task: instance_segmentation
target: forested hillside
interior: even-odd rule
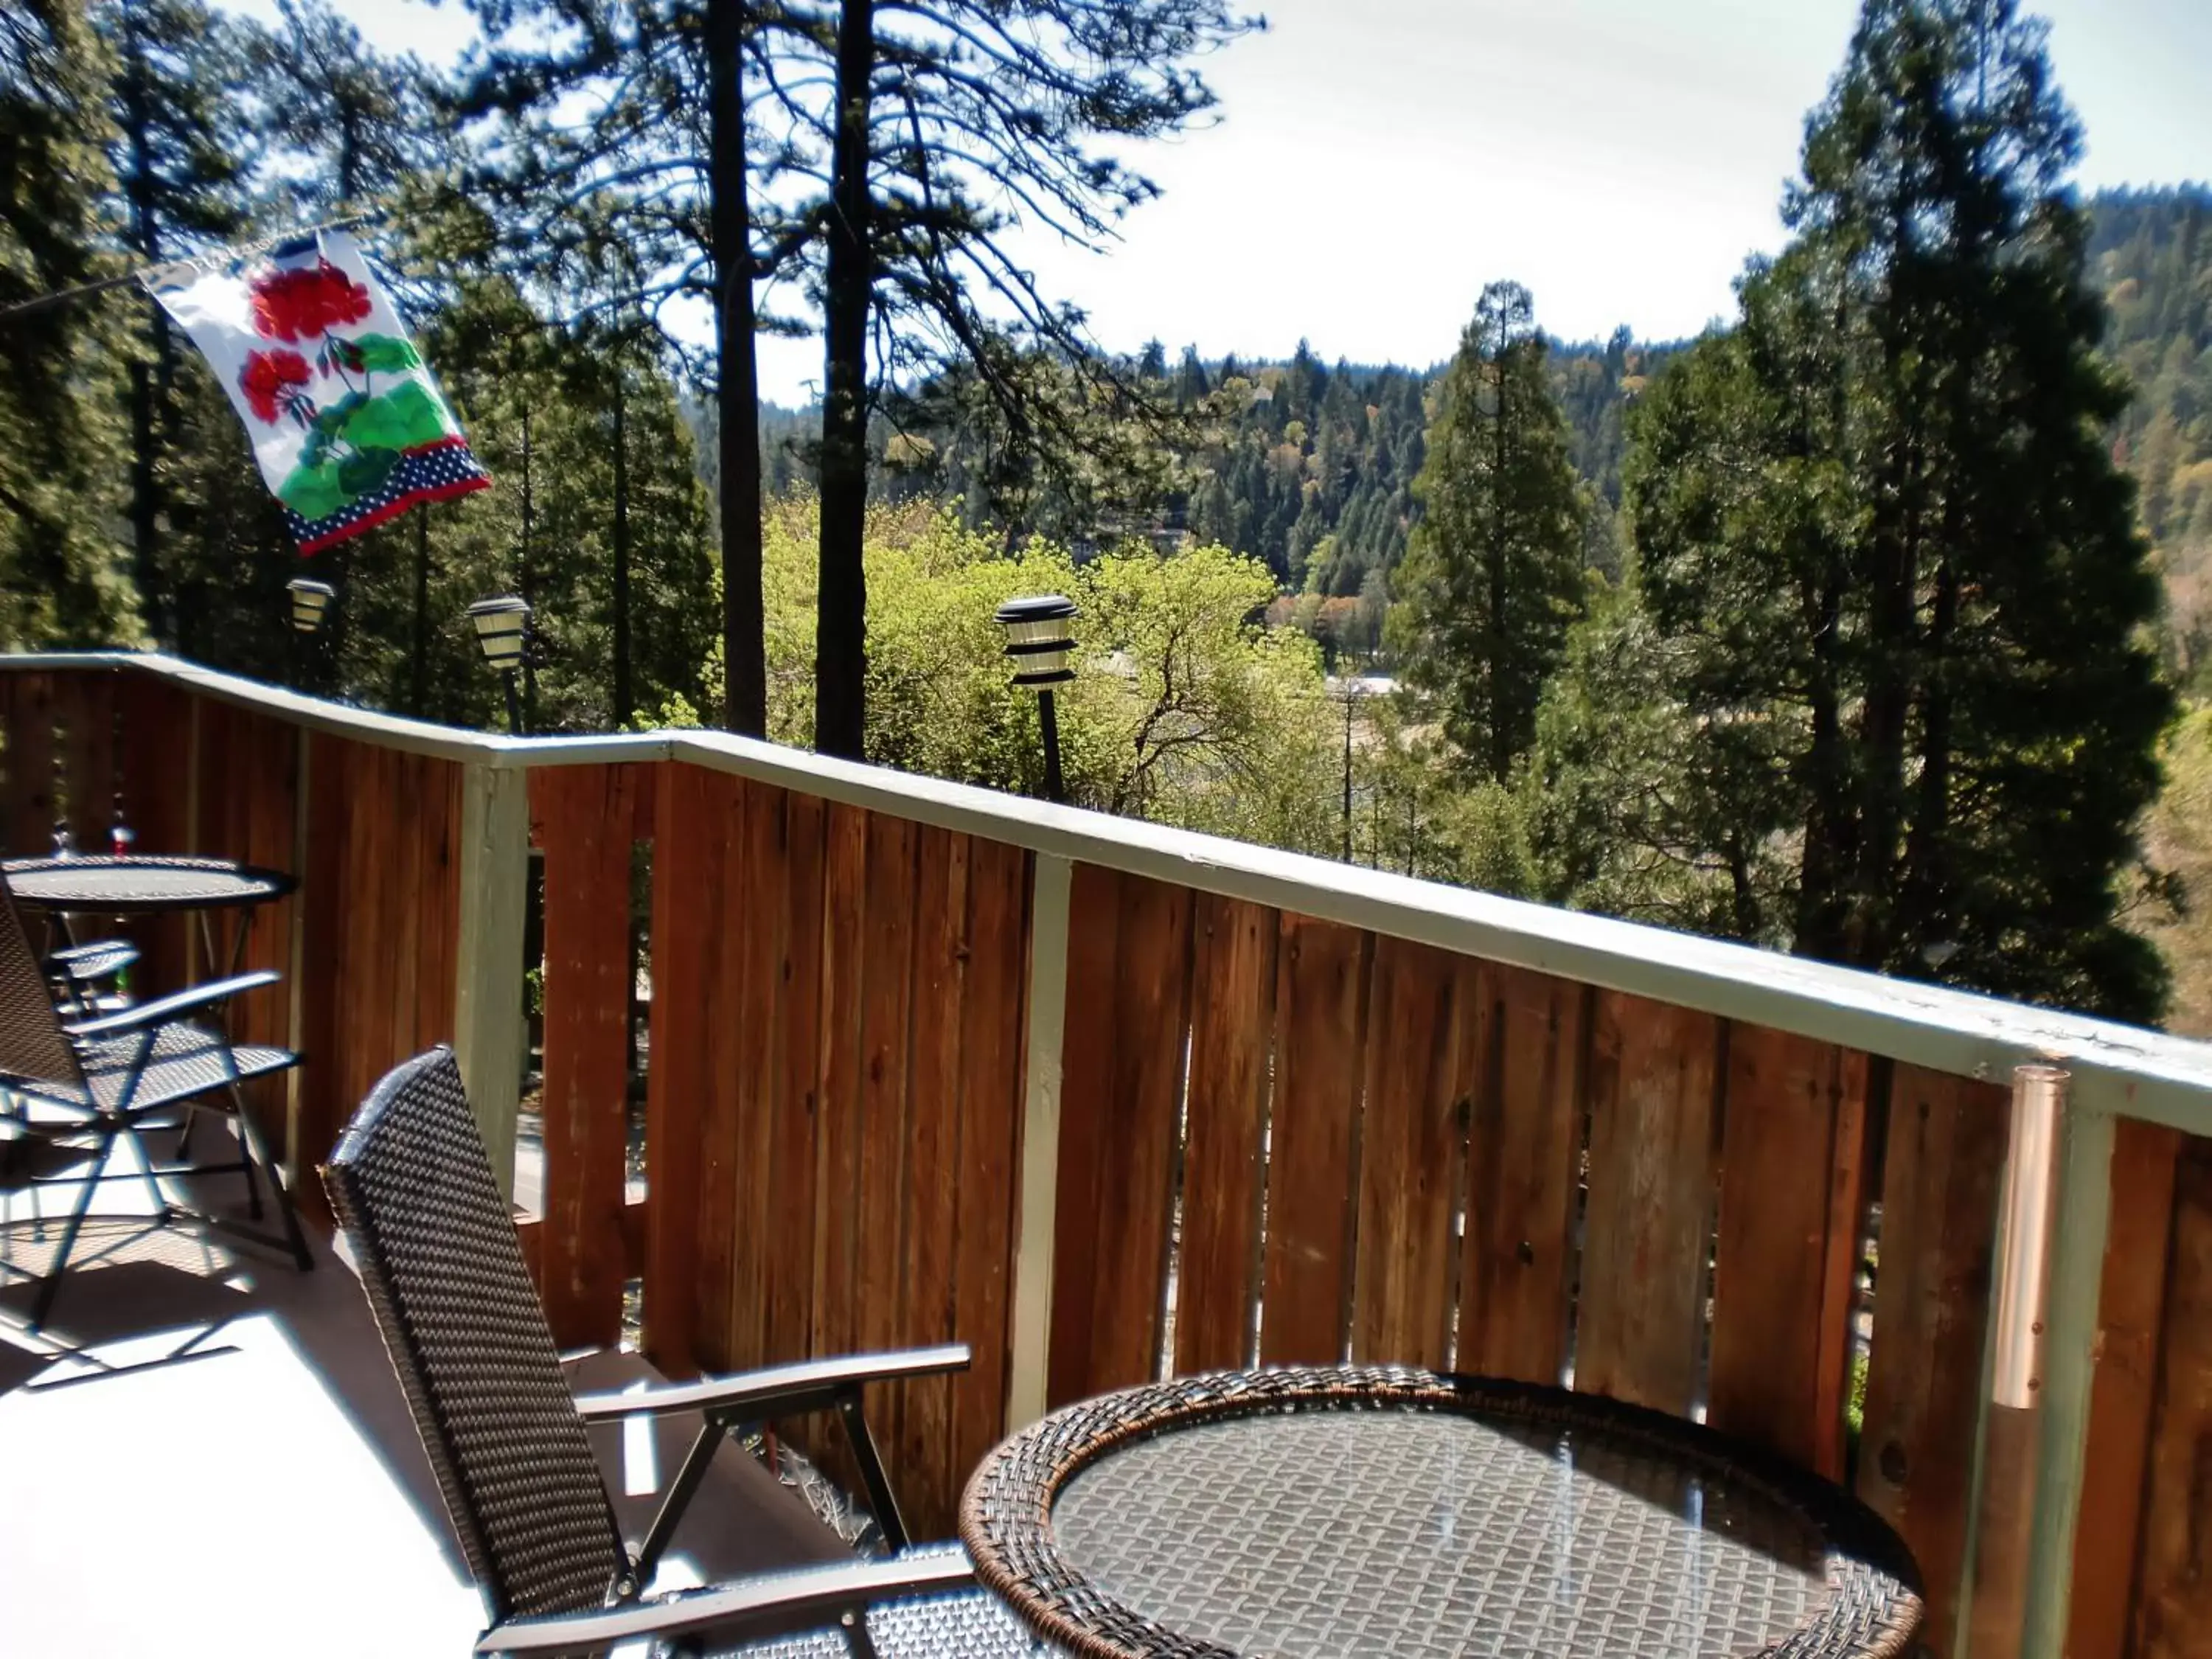
[[[2106,349],[2129,376],[2136,396],[2118,431],[2116,453],[2139,482],[2141,519],[2157,550],[2168,597],[2170,659],[2184,684],[2199,694],[2212,693],[2212,191],[2193,186],[2171,190],[2109,192],[2094,198],[2088,258],[2109,311]]]

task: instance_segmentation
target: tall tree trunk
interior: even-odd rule
[[[1489,616],[1488,666],[1491,695],[1490,769],[1493,781],[1503,786],[1509,777],[1513,751],[1513,732],[1509,724],[1506,653],[1510,649],[1505,613],[1508,598],[1506,498],[1509,463],[1507,391],[1509,331],[1501,321],[1494,360],[1496,380],[1493,415],[1494,455],[1491,493],[1492,531],[1488,562]]]
[[[719,370],[717,452],[718,514],[724,592],[725,724],[731,731],[757,737],[766,735],[766,702],[761,471],[755,311],[742,78],[742,45],[746,21],[744,0],[707,0],[706,43],[708,77],[710,228],[717,286],[716,335]]]
[[[873,61],[872,0],[845,0],[839,21],[836,73],[837,124],[833,148],[830,220],[824,273],[825,392],[819,465],[820,525],[816,676],[816,749],[822,753],[859,758],[863,753],[865,723],[866,588],[863,559],[866,479],[866,338],[873,275],[870,240],[869,122]]]
[[[517,577],[520,597],[534,607],[536,604],[536,573],[533,556],[534,503],[532,473],[532,435],[530,398],[526,394],[520,406],[520,542]],[[521,672],[525,729],[537,729],[537,681],[533,652],[525,651]]]
[[[1802,852],[1793,947],[1796,953],[1833,961],[1844,955],[1846,904],[1844,892],[1852,862],[1849,837],[1851,817],[1836,660],[1842,610],[1841,574],[1831,568],[1813,602],[1811,624],[1812,665],[1808,696],[1811,730],[1807,766],[1807,822]]]
[[[415,508],[414,586],[409,713],[417,718],[425,718],[428,696],[428,659],[429,553],[428,532],[430,505],[426,501]]]
[[[158,458],[161,441],[160,394],[171,375],[159,369],[173,349],[161,308],[154,305],[148,344],[152,357],[131,362],[128,381],[132,449],[131,513],[134,579],[144,621],[157,642],[174,647],[172,621],[162,601],[159,568],[160,486]],[[137,33],[125,9],[125,59],[121,85],[124,124],[131,153],[131,174],[125,182],[131,212],[131,241],[136,253],[149,264],[161,263],[162,246],[156,210],[148,76]]]
[[[1948,559],[1937,568],[1926,643],[1928,660],[1920,699],[1920,763],[1911,825],[1906,839],[1898,933],[1904,942],[1920,948],[1947,936],[1958,920],[1949,915],[1949,811],[1953,777],[1954,695],[1948,663],[1959,609],[1959,583]]]
[[[628,726],[633,710],[631,648],[629,496],[626,438],[625,374],[618,361],[614,377],[612,410],[613,523],[612,528],[613,724],[617,730]]]

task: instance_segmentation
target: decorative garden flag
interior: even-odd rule
[[[177,285],[155,288],[155,297],[193,340],[226,388],[246,428],[265,483],[282,504],[303,555],[352,537],[419,502],[446,499],[489,487],[490,479],[472,455],[450,409],[349,234],[328,232],[228,268],[185,272]]]

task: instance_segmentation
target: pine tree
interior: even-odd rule
[[[1444,381],[1416,491],[1425,508],[1401,571],[1395,641],[1409,684],[1437,702],[1445,734],[1468,770],[1503,784],[1534,738],[1537,705],[1582,599],[1583,498],[1568,453],[1565,426],[1544,373],[1545,348],[1527,291],[1511,282],[1487,284]]]
[[[110,0],[92,13],[110,52],[111,165],[119,198],[112,208],[131,254],[153,265],[193,252],[234,234],[245,220],[246,159],[240,153],[246,126],[236,99],[246,70],[240,32],[232,21],[195,0]],[[184,437],[177,393],[181,350],[165,313],[143,300],[137,306],[143,343],[128,366],[131,457],[131,517],[135,574],[148,624],[159,640],[174,640],[161,556],[168,513],[166,454]]]
[[[121,437],[106,410],[114,387],[99,366],[113,359],[112,311],[57,304],[14,316],[0,327],[0,646],[95,645],[136,637],[131,586],[106,533],[123,455]],[[108,185],[105,52],[76,0],[30,0],[0,15],[0,307],[22,305],[103,275],[96,243],[100,198]]]
[[[2116,921],[2136,860],[2135,821],[2158,787],[2157,741],[2172,707],[2147,636],[2158,595],[2104,431],[2127,405],[2125,386],[2094,357],[2103,311],[2083,282],[2084,221],[2064,190],[2080,131],[2052,85],[2041,26],[2021,18],[2012,0],[1867,0],[1845,65],[1808,124],[1802,176],[1785,204],[1793,246],[1745,277],[1742,325],[1667,375],[1639,422],[1628,489],[1645,594],[1718,793],[1747,845],[1783,835],[1799,848],[1795,879],[1765,901],[1800,952],[2141,1018],[2158,1012],[2163,975],[2154,949]]]
[[[557,297],[563,321],[583,321],[605,312],[668,321],[667,344],[680,357],[690,349],[676,321],[690,300],[710,306],[715,349],[697,370],[715,398],[726,689],[723,720],[733,730],[761,735],[767,720],[761,579],[761,456],[759,453],[755,283],[784,271],[815,230],[810,217],[783,218],[761,193],[788,165],[805,166],[817,112],[763,90],[757,70],[780,49],[768,36],[787,33],[803,47],[820,32],[812,13],[732,0],[467,0],[489,39],[471,63],[457,108],[462,118],[496,117],[501,127],[492,161],[470,180],[496,198],[500,266]],[[754,143],[769,159],[759,181],[747,159]]]

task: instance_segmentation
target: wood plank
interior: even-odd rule
[[[811,1350],[816,1223],[816,1171],[824,890],[824,803],[817,797],[787,793],[782,800],[783,927],[779,997],[773,1043],[779,1064],[768,1131],[766,1170],[771,1183],[761,1221],[765,1226],[763,1285],[763,1359],[772,1364],[807,1358]]]
[[[1863,1168],[1863,1148],[1850,1144],[1853,1126],[1863,1135],[1863,1105],[1847,1100],[1846,1055],[1834,1046],[1757,1026],[1737,1024],[1729,1034],[1707,1420],[1833,1479],[1842,1474],[1846,1425],[1842,1407],[1850,1311],[1847,1278],[1859,1235],[1858,1183],[1848,1179],[1838,1192],[1837,1172]],[[1863,1089],[1863,1064],[1849,1068]]]
[[[1188,890],[1125,874],[1120,886],[1113,1011],[1114,1056],[1109,1106],[1120,1142],[1103,1164],[1103,1199],[1097,1218],[1100,1231],[1099,1336],[1091,1389],[1097,1391],[1158,1376],[1161,1364],[1178,1121],[1184,1092],[1188,1024],[1191,932],[1195,895]]]
[[[690,1316],[695,1355],[702,1370],[732,1370],[731,1316],[737,1226],[740,1108],[739,1073],[744,1039],[738,1023],[742,930],[748,925],[741,823],[747,786],[729,775],[702,769],[696,781],[698,799],[697,889],[693,899],[705,921],[698,979],[693,991],[705,1033],[700,1064],[704,1083],[697,1141],[689,1148],[675,1142],[655,1158],[654,1170],[683,1162],[697,1192],[697,1267]],[[649,1176],[648,1185],[658,1194],[658,1173]]]
[[[1193,896],[1188,889],[1079,865],[1073,874],[1062,1106],[1062,1185],[1057,1199],[1052,1352],[1048,1386],[1051,1405],[1155,1378],[1160,1365],[1171,1193],[1188,1020]]]
[[[1567,1359],[1575,1254],[1574,1227],[1583,1146],[1583,1094],[1589,994],[1579,984],[1502,965],[1486,964],[1480,990],[1492,1022],[1470,1135],[1468,1200],[1455,1365],[1463,1370],[1548,1383],[1559,1382]]]
[[[345,744],[339,829],[344,855],[343,878],[350,894],[337,967],[343,988],[335,1031],[333,1066],[337,1109],[364,1097],[380,1073],[379,1064],[397,1047],[389,1027],[394,964],[390,952],[381,947],[381,933],[388,907],[395,901],[388,883],[386,849],[395,828],[389,815],[366,805],[389,799],[395,755],[373,745],[350,742]],[[210,707],[203,716],[203,756],[210,769],[226,774],[232,727]],[[216,817],[215,804],[203,784],[204,817]],[[234,833],[224,813],[216,832],[228,838]]]
[[[2066,1651],[2070,1659],[2124,1659],[2127,1648],[2154,1413],[2181,1135],[2173,1130],[2123,1117],[2115,1121],[2111,1177],[2112,1200],[2099,1305],[2099,1327],[2075,1547]]]
[[[241,720],[230,752],[243,856],[250,863],[297,875],[296,844],[299,735],[295,727],[257,714]],[[343,1116],[291,1118],[289,1079],[272,1077],[246,1086],[246,1097],[270,1145],[292,1159],[295,1169],[309,1172],[331,1151],[343,1127]],[[242,964],[246,970],[270,970],[289,977],[291,972],[291,929],[295,896],[244,913],[208,915],[220,950],[233,949],[235,928],[246,928]],[[286,1048],[294,1041],[289,990],[274,987],[248,995],[232,1006],[230,1030],[246,1041]],[[330,994],[337,988],[325,981],[319,994]],[[309,1193],[310,1204],[320,1201],[320,1193]]]
[[[1898,1529],[1923,1572],[1928,1612],[1922,1638],[1939,1658],[1951,1650],[1965,1558],[1972,1450],[1990,1292],[1996,1211],[2009,1122],[2009,1097],[2004,1087],[1899,1065],[1893,1068],[1882,1184],[1882,1224],[1869,1379],[1856,1468],[1857,1493]]]
[[[461,913],[460,863],[463,767],[458,763],[423,757],[426,773],[422,885],[420,891],[422,959],[418,972],[418,999],[414,1047],[417,1051],[454,1040]]]
[[[918,827],[910,821],[872,813],[867,818],[866,875],[863,932],[860,1177],[860,1184],[855,1304],[861,1348],[872,1351],[894,1346],[900,1340],[906,1216],[907,1085],[916,921]],[[884,1444],[897,1444],[897,1396],[881,1389],[869,1405],[871,1420]]]
[[[627,1103],[626,1019],[631,830],[637,772],[628,765],[546,768],[532,778],[545,860],[545,1020],[544,1097],[545,1212],[544,1292],[548,1320],[562,1346],[610,1345],[619,1340],[625,1264],[619,1232],[625,1199]]]
[[[953,1384],[951,1440],[945,1495],[956,1502],[963,1480],[1006,1432],[1012,1329],[1012,1279],[1024,1094],[1024,1048],[1029,970],[1030,855],[1018,848],[976,838],[969,857],[966,987],[962,1008],[963,1083],[957,1163],[958,1197],[954,1213],[957,1276],[953,1332],[975,1354],[969,1371]]]
[[[1111,1014],[1118,947],[1120,877],[1114,872],[1077,863],[1071,871],[1060,1151],[1054,1209],[1053,1285],[1046,1401],[1050,1407],[1086,1396],[1092,1368],[1091,1341],[1098,1322],[1100,1236],[1095,1216],[1102,1194],[1101,1164],[1109,1142],[1106,1094],[1114,1048]]]
[[[813,1285],[810,1349],[817,1355],[856,1352],[861,1345],[857,1307],[861,1208],[863,964],[871,945],[866,930],[869,815],[860,809],[833,801],[826,811],[821,976]]]
[[[1364,1104],[1358,1152],[1358,1220],[1352,1326],[1352,1352],[1355,1363],[1403,1363],[1441,1369],[1448,1365],[1456,1290],[1453,1224],[1464,1172],[1473,1084],[1485,1025],[1480,992],[1480,964],[1472,959],[1394,938],[1378,939],[1374,956]]]
[[[185,850],[191,838],[189,822],[191,697],[165,680],[147,675],[124,674],[117,688],[120,748],[118,768],[126,821],[134,832],[138,849],[149,854],[176,854]],[[137,989],[157,995],[185,986],[188,919],[174,916],[140,918],[131,931],[143,954],[133,978]]]
[[[748,781],[743,794],[738,830],[742,847],[736,890],[738,900],[727,924],[732,928],[737,999],[735,1031],[738,1084],[729,1316],[726,1366],[749,1370],[767,1363],[768,1320],[766,1287],[770,1273],[777,1169],[774,1168],[775,1128],[784,1073],[781,1030],[790,916],[788,849],[785,839],[786,791]]]
[[[922,1346],[955,1340],[957,1294],[957,1208],[964,1193],[958,1164],[970,838],[931,825],[920,831],[910,1071],[908,1080],[905,1273],[901,1293],[901,1340]],[[917,1536],[937,1536],[951,1531],[959,1491],[951,1471],[951,1381],[932,1376],[897,1384],[899,1427],[892,1475]]]
[[[309,735],[307,827],[301,897],[303,954],[312,992],[302,1002],[301,1095],[302,1116],[321,1121],[343,1121],[343,1096],[338,1073],[344,941],[349,928],[353,896],[346,875],[353,806],[348,797],[346,771],[350,743],[319,732]]]
[[[63,752],[62,784],[66,793],[64,808],[77,851],[88,854],[108,852],[114,818],[117,775],[114,696],[115,670],[78,670],[56,676],[56,706]]]
[[[1278,913],[1243,901],[1201,894],[1196,902],[1191,1048],[1176,1328],[1176,1367],[1184,1373],[1252,1364],[1258,1307],[1264,1175],[1263,1159],[1277,987]]]
[[[1711,1015],[1605,991],[1597,996],[1589,1078],[1589,1193],[1576,1355],[1576,1388],[1686,1416],[1696,1401],[1713,1209],[1713,1125],[1719,1026]]]
[[[694,1340],[700,1249],[699,1152],[707,1115],[709,942],[720,914],[720,833],[710,813],[706,769],[671,762],[653,767],[656,804],[652,897],[651,978],[654,994],[650,1010],[646,1143],[650,1200],[641,1300],[642,1351],[664,1376],[689,1378],[700,1373]]]
[[[1366,1004],[1373,934],[1285,911],[1279,921],[1276,1075],[1272,1103],[1260,1355],[1263,1364],[1337,1364],[1347,1352],[1353,1217],[1352,1149],[1365,1064]]]
[[[46,673],[9,674],[11,697],[8,732],[7,795],[4,830],[7,856],[36,856],[52,854],[56,825],[54,678]]]
[[[2158,1373],[2158,1398],[2149,1446],[2149,1474],[2142,1533],[2133,1652],[2136,1659],[2195,1659],[2212,1650],[2212,1571],[2207,1571],[2207,1541],[2212,1534],[2212,1140],[2192,1136],[2184,1139],[2175,1176],[2172,1231]]]

